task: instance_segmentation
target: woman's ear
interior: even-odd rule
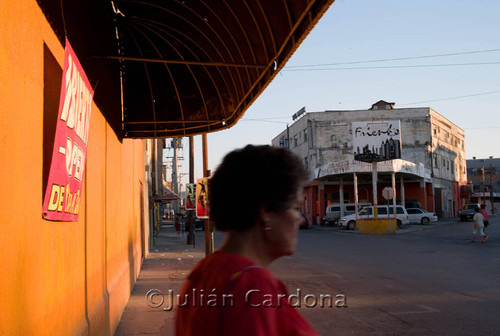
[[[271,220],[271,214],[266,208],[264,205],[261,205],[259,209],[259,214],[258,218],[260,223],[262,223],[264,226],[269,225],[269,224]]]

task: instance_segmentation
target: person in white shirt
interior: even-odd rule
[[[484,218],[482,214],[480,213],[480,209],[475,207],[474,211],[475,213],[473,217],[473,225],[472,240],[470,241],[475,242],[476,240],[476,235],[478,231],[481,236],[481,243],[484,243],[488,237],[484,232]]]

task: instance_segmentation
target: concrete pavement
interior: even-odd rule
[[[204,232],[196,231],[196,247],[186,244],[187,238],[187,233],[177,234],[173,225],[163,225],[159,234],[155,239],[155,243],[149,255],[144,261],[140,273],[122,317],[115,335],[123,336],[128,335],[175,335],[175,311],[169,310],[170,301],[168,296],[154,295],[159,293],[166,294],[171,290],[175,294],[179,293],[185,279],[195,264],[205,256],[204,245]],[[163,297],[165,302],[160,304]],[[145,297],[149,291],[149,298]],[[151,290],[159,290],[157,292]]]

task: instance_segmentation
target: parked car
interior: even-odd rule
[[[407,209],[412,208],[421,208],[421,206],[418,200],[414,199],[406,199],[404,203],[404,207]],[[402,205],[400,200],[398,200],[397,203],[397,205]]]
[[[419,208],[406,208],[408,215],[410,223],[419,223],[425,225],[429,224],[430,222],[434,222],[438,221],[438,218],[435,213],[431,213]]]
[[[333,225],[337,224],[339,219],[341,216],[341,203],[328,205],[325,212],[325,216],[323,219],[326,225]],[[355,214],[355,203],[343,203],[344,211],[344,216],[346,215]],[[371,205],[370,203],[364,202],[359,202],[358,205],[358,210]]]
[[[194,218],[194,223],[193,221],[195,231],[200,230],[204,231],[205,229],[205,221],[206,220],[195,217]],[[184,229],[186,232],[190,230],[189,229],[187,222],[187,215],[185,219],[185,224]]]
[[[465,205],[463,209],[459,211],[459,216],[462,222],[463,221],[467,221],[468,219],[472,219],[474,215],[474,209],[478,208],[479,209],[480,208],[480,204],[476,203],[472,204],[469,204]]]
[[[345,226],[349,230],[354,230],[356,227],[356,214],[352,214],[339,218],[339,226]],[[378,213],[378,218],[385,219],[389,218],[393,218],[394,209],[392,205],[377,205]],[[408,215],[405,208],[397,204],[396,209],[397,226],[409,224]],[[358,219],[374,219],[374,213],[373,206],[369,206],[359,211],[358,215]]]

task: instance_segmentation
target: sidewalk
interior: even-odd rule
[[[170,304],[169,296],[165,295],[165,302],[160,306],[163,296],[157,295],[149,298],[150,304],[158,303],[159,307],[151,307],[146,300],[146,294],[154,288],[165,294],[172,290],[174,295],[179,293],[185,279],[196,263],[205,256],[204,245],[204,231],[197,231],[195,235],[196,249],[191,245],[187,245],[187,232],[178,235],[173,225],[163,225],[159,234],[155,239],[155,243],[150,254],[144,261],[139,276],[131,294],[129,301],[124,311],[115,335],[119,336],[138,335],[175,335],[175,310],[169,310]]]

